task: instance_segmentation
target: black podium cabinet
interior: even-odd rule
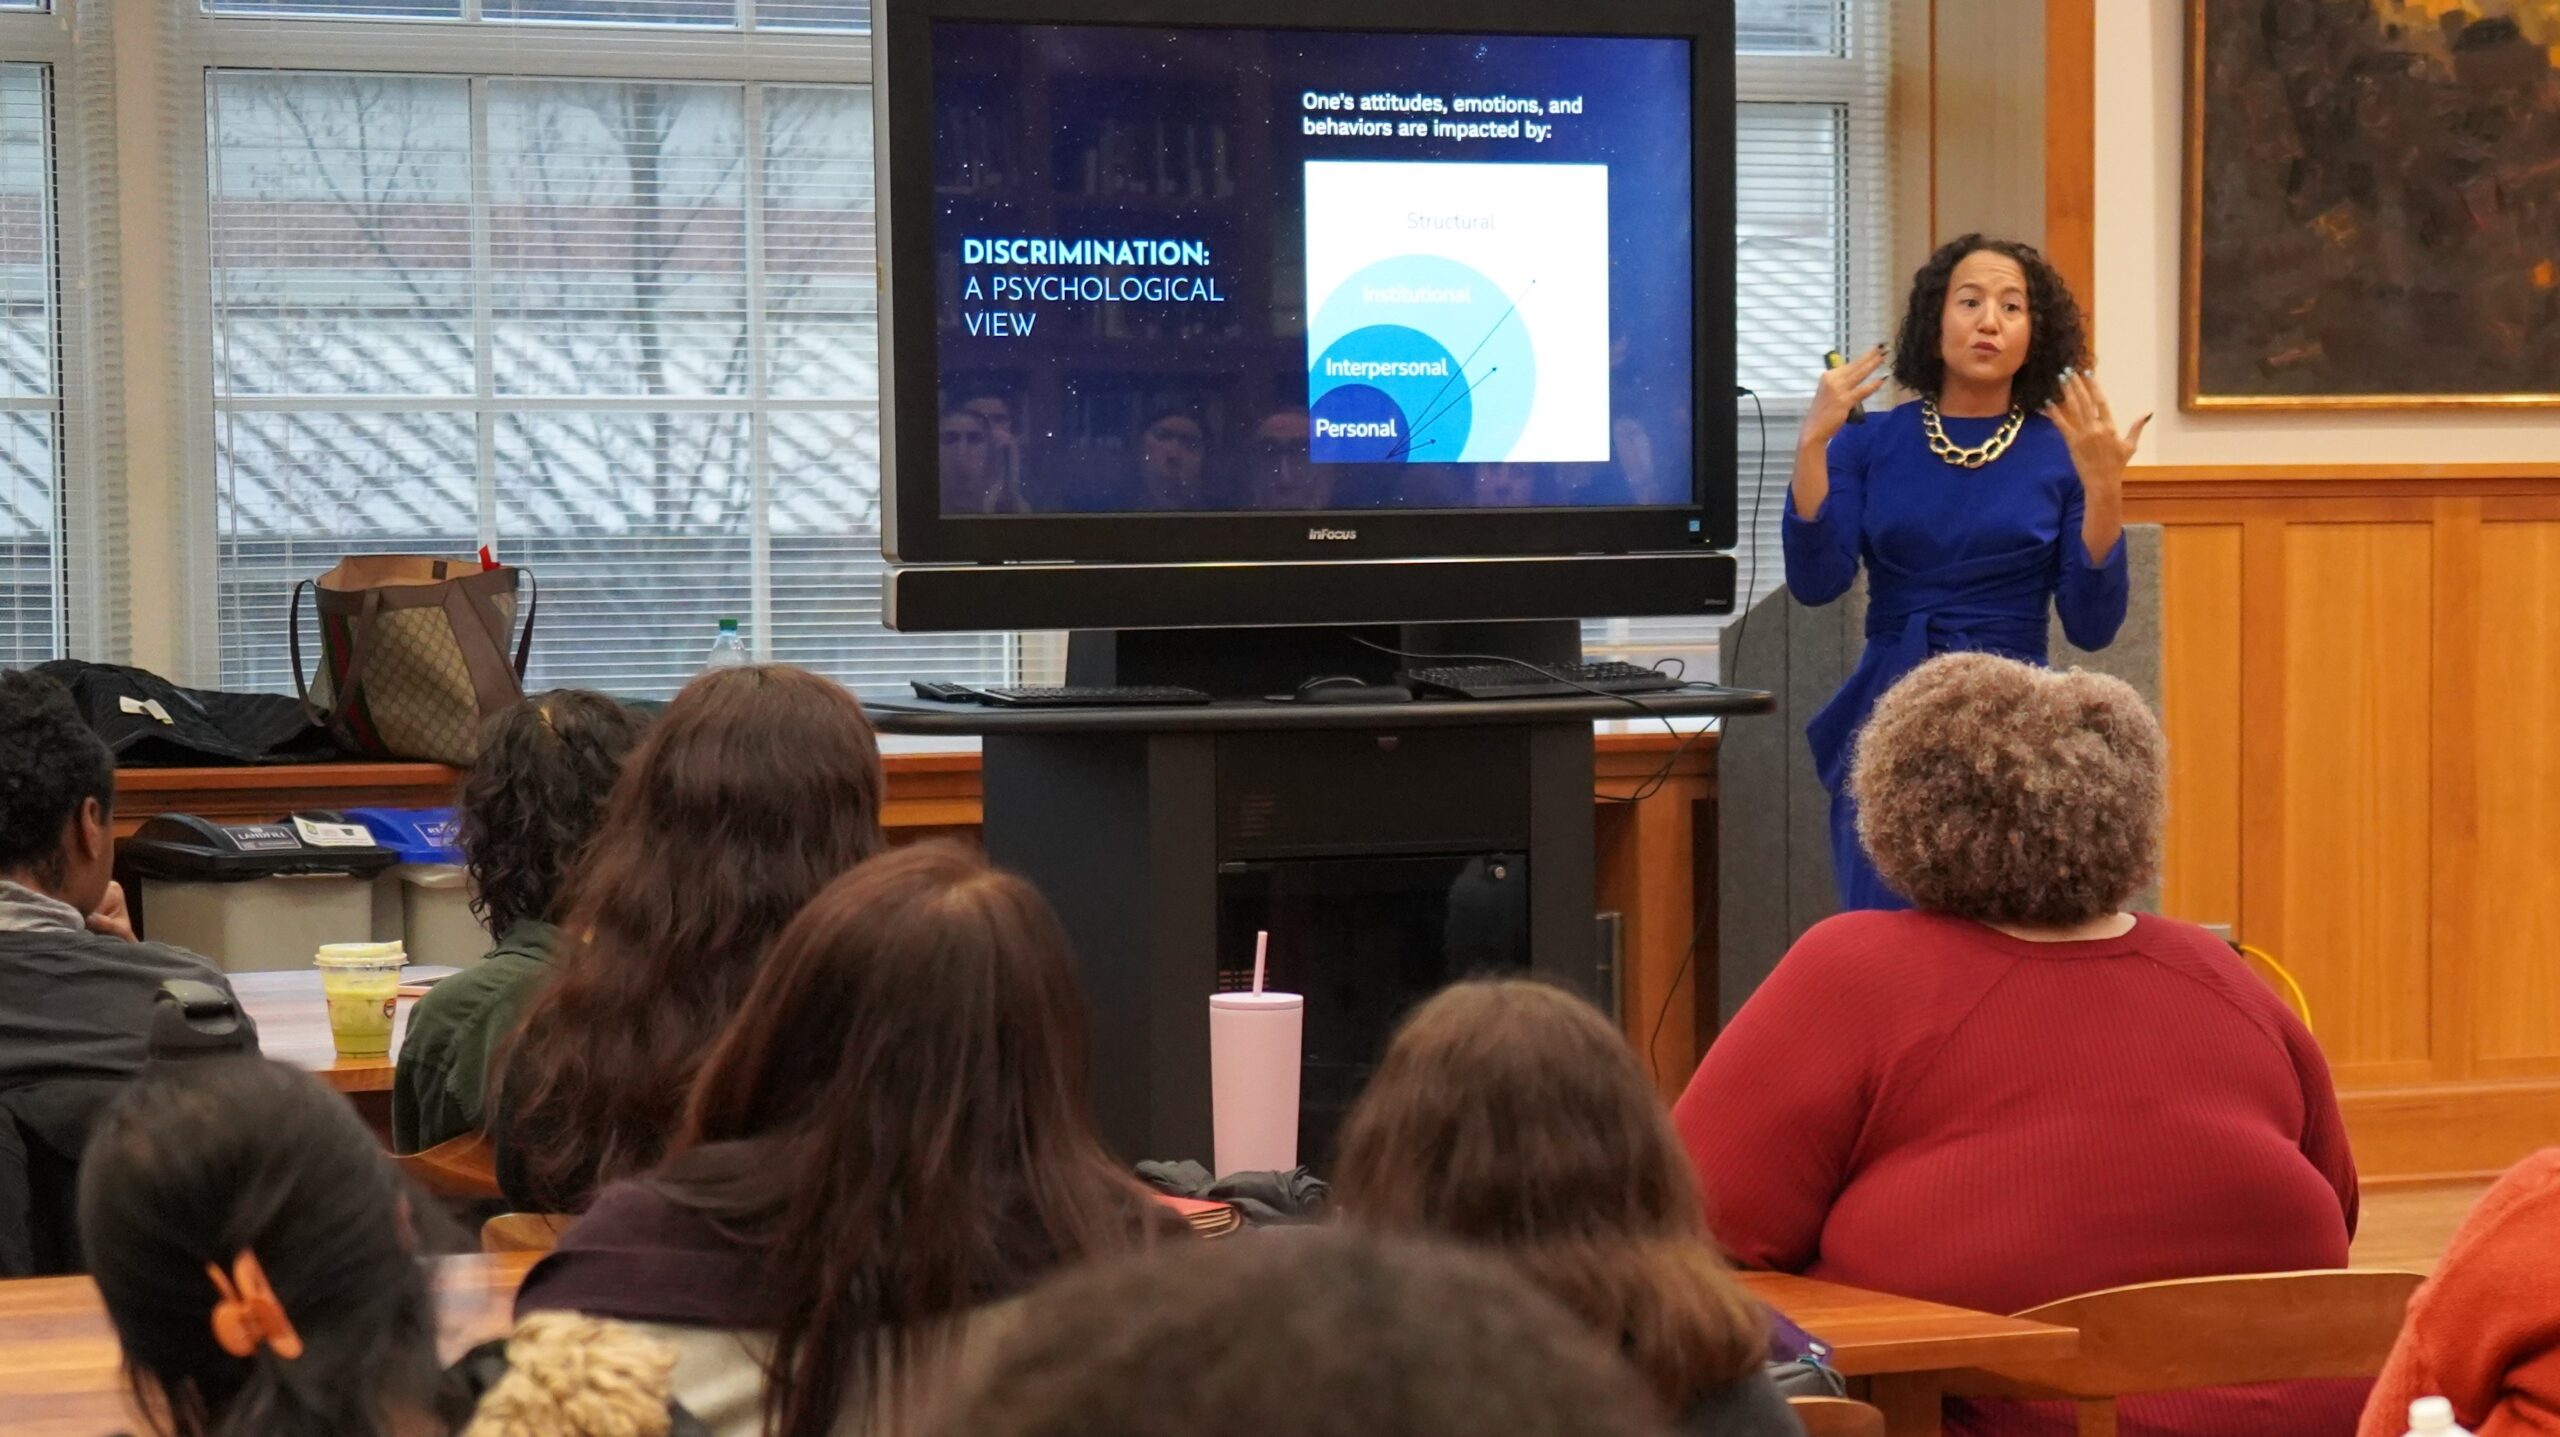
[[[1307,996],[1300,1160],[1324,1167],[1336,1126],[1404,1012],[1444,984],[1481,973],[1525,972],[1596,996],[1600,988],[1594,893],[1593,721],[1630,712],[1619,700],[1578,696],[1505,701],[1338,705],[1241,701],[1189,708],[1014,710],[894,700],[870,706],[886,733],[975,734],[983,739],[984,842],[991,861],[1027,876],[1057,908],[1073,942],[1091,1015],[1093,1096],[1105,1136],[1129,1159],[1211,1157],[1207,997],[1249,985],[1257,931],[1270,931],[1269,986]],[[1664,717],[1763,711],[1767,695],[1703,686],[1642,699]]]

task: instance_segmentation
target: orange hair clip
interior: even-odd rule
[[[234,1358],[250,1358],[262,1344],[272,1349],[281,1358],[292,1360],[303,1354],[303,1343],[268,1282],[259,1261],[251,1251],[244,1250],[236,1256],[229,1275],[217,1264],[207,1263],[206,1270],[221,1297],[211,1312],[210,1325],[218,1344]]]

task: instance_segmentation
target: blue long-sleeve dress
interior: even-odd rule
[[[1844,909],[1898,909],[1910,906],[1877,875],[1857,837],[1855,808],[1846,783],[1853,741],[1883,692],[1928,658],[1944,652],[1983,651],[2043,665],[2050,603],[2072,644],[2094,651],[2111,643],[2126,613],[2129,580],[2121,537],[2102,560],[2092,560],[2081,537],[2084,494],[2060,431],[2042,415],[2029,416],[2010,449],[1981,469],[1963,470],[1931,454],[1914,401],[1842,430],[1828,448],[1829,494],[1809,521],[1787,505],[1782,528],[1787,583],[1797,601],[1825,605],[1847,591],[1862,563],[1870,580],[1865,645],[1858,667],[1806,729],[1817,771],[1829,794],[1834,871]],[[2002,420],[1942,417],[1950,441],[1968,448],[1988,440]]]

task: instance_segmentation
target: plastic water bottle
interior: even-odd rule
[[[704,671],[744,666],[750,663],[751,659],[739,633],[739,620],[725,617],[718,620],[718,633],[703,666]]]
[[[2471,1437],[2467,1430],[2457,1424],[2449,1399],[2439,1396],[2417,1398],[2409,1405],[2409,1437]]]

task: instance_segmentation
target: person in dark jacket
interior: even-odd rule
[[[39,1257],[48,1251],[68,1258],[71,1244],[43,1215],[68,1210],[40,1189],[65,1187],[97,1111],[146,1061],[156,993],[166,980],[193,979],[230,991],[216,963],[179,948],[136,941],[120,886],[112,881],[114,766],[106,746],[84,723],[67,689],[30,671],[0,673],[0,1106],[16,1140],[0,1146],[0,1276],[65,1266]]]
[[[413,1153],[480,1130],[485,1123],[489,1060],[526,1003],[547,978],[559,906],[575,860],[595,831],[613,784],[646,723],[640,713],[606,696],[581,690],[561,690],[526,699],[488,719],[477,756],[460,792],[459,817],[475,912],[497,944],[480,964],[437,983],[413,1008],[399,1055],[392,1102],[393,1150]]]

